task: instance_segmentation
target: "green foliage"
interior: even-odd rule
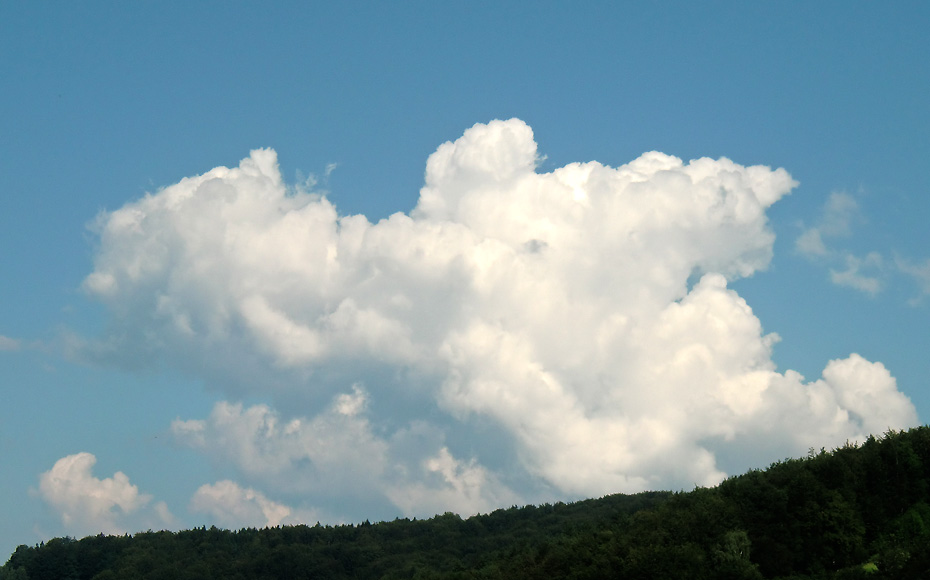
[[[28,575],[24,567],[19,567],[13,568],[5,566],[0,569],[0,580],[28,580]]]
[[[33,547],[19,546],[0,570],[0,580],[223,579],[242,580],[355,578],[414,579],[630,578],[739,579],[897,579],[930,577],[930,428],[923,427],[904,432],[889,431],[881,438],[870,437],[862,446],[846,445],[831,452],[812,450],[805,459],[789,459],[727,480],[715,488],[699,488],[687,493],[652,492],[541,506],[512,507],[465,519],[449,512],[427,520],[400,519],[374,524],[330,526],[293,526],[232,531],[204,527],[180,532],[146,532],[128,536],[95,536],[82,539],[57,538]]]

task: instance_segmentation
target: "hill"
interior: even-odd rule
[[[652,492],[630,495],[619,494],[567,504],[517,507],[463,519],[450,512],[430,519],[334,526],[291,526],[231,531],[216,528],[138,533],[131,536],[95,536],[82,539],[59,538],[31,547],[19,546],[0,570],[0,580],[208,579],[441,578],[577,578],[796,579],[915,578],[930,577],[930,427],[924,426],[828,451],[810,452],[807,458],[787,460],[731,478],[712,488],[699,488],[689,492]]]

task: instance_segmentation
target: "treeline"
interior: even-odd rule
[[[786,460],[724,481],[717,487],[677,493],[661,492],[611,496],[568,504],[517,507],[464,519],[449,513],[426,520],[399,519],[392,522],[335,526],[290,526],[232,531],[202,528],[178,532],[148,532],[127,536],[97,536],[81,539],[57,538],[33,547],[19,546],[0,571],[0,580],[222,579],[320,579],[331,578],[440,579],[602,578],[661,579],[909,579],[930,577],[930,426],[890,433],[856,445],[810,453],[807,458]]]

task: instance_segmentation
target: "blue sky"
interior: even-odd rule
[[[930,412],[925,380],[930,297],[928,68],[930,10],[922,3],[663,3],[635,6],[595,3],[366,4],[362,3],[2,3],[0,11],[0,261],[0,446],[1,552],[56,536],[215,524],[230,527],[320,520],[329,523],[500,507],[655,487],[688,487],[872,431],[923,423]],[[546,430],[552,417],[563,417],[566,428]],[[320,278],[322,264],[342,274]]]

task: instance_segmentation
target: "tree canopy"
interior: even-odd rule
[[[375,524],[295,526],[233,530],[204,527],[180,532],[152,531],[122,536],[63,537],[33,546],[19,546],[0,570],[0,580],[210,579],[221,578],[240,580],[357,578],[415,579],[568,578],[802,579],[917,578],[930,574],[930,426],[868,438],[863,444],[810,452],[806,458],[790,459],[728,479],[713,488],[697,488],[689,492],[649,492],[631,495],[618,494],[579,502],[514,507],[464,519],[450,512],[425,520],[400,519]]]

